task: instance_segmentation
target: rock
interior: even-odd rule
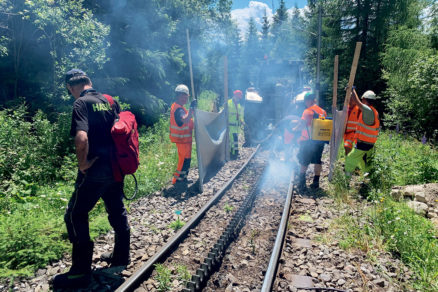
[[[319,279],[320,279],[325,282],[327,282],[331,281],[332,278],[330,274],[326,273],[321,274],[319,275]]]
[[[437,216],[438,215],[434,212],[428,212],[427,214],[427,218],[432,219],[432,218],[436,218]]]
[[[246,260],[242,260],[240,264],[241,269],[242,268],[244,268],[248,267],[248,261]]]
[[[375,284],[375,285],[383,288],[383,287],[387,286],[386,281],[382,279],[377,279],[372,282]]]
[[[425,192],[421,192],[423,191],[419,192],[416,192],[415,195],[415,201],[421,202],[423,203],[427,203],[427,198]]]
[[[409,201],[408,203],[407,201],[407,206],[412,209],[416,213],[423,216],[425,215],[428,209],[428,205],[424,203],[415,201]]]
[[[346,282],[344,279],[340,279],[337,281],[337,285],[340,286],[344,285]]]

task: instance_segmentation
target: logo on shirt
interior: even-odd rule
[[[92,104],[92,107],[94,112],[99,111],[110,111],[111,109],[109,104],[103,103],[95,103],[97,104]]]

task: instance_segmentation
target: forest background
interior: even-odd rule
[[[362,41],[362,50],[355,82],[359,94],[370,89],[382,97],[379,107],[384,128],[400,130],[412,136],[436,143],[438,132],[438,4],[432,0],[309,0],[306,9],[291,8],[289,13],[284,1],[279,1],[272,19],[266,14],[259,29],[254,18],[249,18],[248,29],[242,33],[231,16],[232,0],[141,0],[112,1],[90,0],[0,0],[0,218],[0,236],[9,240],[0,242],[0,275],[27,273],[31,270],[60,256],[65,249],[65,244],[57,243],[62,213],[37,212],[45,203],[61,210],[70,193],[75,166],[71,137],[68,137],[72,100],[65,90],[64,73],[73,67],[87,71],[97,90],[116,96],[135,113],[139,124],[148,128],[149,133],[167,135],[163,116],[168,110],[173,98],[175,85],[182,83],[190,84],[186,38],[186,29],[190,30],[196,94],[202,97],[223,98],[223,57],[228,56],[229,95],[235,89],[243,90],[253,84],[267,97],[277,90],[276,85],[280,82],[291,97],[300,91],[305,83],[315,87],[318,20],[318,8],[322,8],[321,83],[321,105],[330,110],[332,90],[333,62],[335,54],[340,56],[338,96],[343,98],[356,42]],[[40,242],[30,236],[41,232],[51,234],[53,241]],[[162,147],[154,150],[161,152],[165,141],[152,139],[143,142],[144,152],[153,141]],[[148,182],[141,185],[144,194],[153,189]],[[25,248],[37,245],[41,249],[37,252]],[[35,216],[31,220],[23,215],[30,216],[35,208]],[[168,168],[162,167],[160,174],[169,172]],[[43,225],[54,229],[40,230]],[[17,230],[7,223],[12,221]],[[46,197],[54,199],[48,204]]]

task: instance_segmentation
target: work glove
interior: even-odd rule
[[[197,106],[197,100],[195,99],[191,102],[190,107],[190,108],[195,109]]]

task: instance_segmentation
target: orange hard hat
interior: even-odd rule
[[[236,90],[233,92],[234,96],[241,98],[242,98],[243,94],[241,90]]]

